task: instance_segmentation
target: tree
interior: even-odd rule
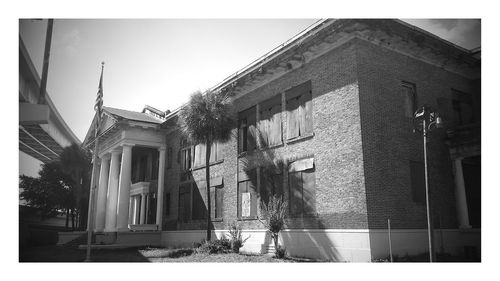
[[[42,168],[39,172],[39,178],[35,178],[23,175],[20,176],[20,187],[22,191],[20,195],[21,199],[26,200],[28,206],[37,208],[41,213],[42,220],[48,218],[56,216],[60,210],[67,208],[71,200],[67,200],[70,196],[69,184],[71,184],[71,179],[64,173],[62,171],[58,162],[50,162],[42,165]]]
[[[199,91],[193,93],[187,105],[180,110],[179,115],[178,124],[184,137],[194,144],[205,144],[206,148],[206,155],[205,159],[206,175],[207,213],[207,241],[211,240],[211,227],[210,180],[210,169],[209,165],[211,149],[211,145],[215,142],[224,143],[231,139],[231,131],[234,127],[235,122],[232,102],[228,95],[220,92],[214,92],[208,91],[203,94]]]
[[[77,228],[81,228],[86,225],[88,205],[89,188],[91,173],[91,155],[89,151],[82,149],[78,144],[73,144],[64,148],[60,156],[60,163],[62,171],[69,175],[72,180],[70,185],[75,203],[75,207],[72,211],[72,219],[76,214],[77,220]]]

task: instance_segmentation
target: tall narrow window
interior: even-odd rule
[[[259,112],[260,116],[259,125],[259,130],[261,138],[261,146],[264,147],[270,146],[277,145],[282,143],[282,137],[281,114],[281,93],[272,98],[261,103]]]
[[[285,92],[286,98],[287,122],[287,140],[310,135],[313,133],[312,114],[312,99],[311,80],[306,82],[288,90]]]
[[[169,216],[170,215],[171,201],[170,197],[170,193],[167,193],[165,197],[165,216]]]
[[[243,172],[239,174],[238,191],[238,217],[243,218],[256,218],[257,214],[257,204],[256,179],[256,174],[255,170],[248,172]]]
[[[211,219],[214,220],[221,220],[223,217],[223,201],[224,195],[223,182],[223,178],[224,177],[220,176],[219,177],[211,178],[210,181],[210,185],[211,185],[210,189],[211,203],[210,201],[211,207]]]
[[[410,161],[410,168],[411,184],[412,198],[413,202],[421,204],[425,203],[425,168],[423,163],[415,161]]]
[[[289,192],[289,202],[290,214],[293,216],[298,217],[306,215],[314,214],[316,209],[315,174],[314,165],[314,160],[310,158],[308,159],[299,160],[290,164],[288,176]]]
[[[253,151],[256,147],[256,110],[255,106],[239,113],[238,116],[238,153],[246,152],[249,151]]]
[[[192,163],[192,159],[191,154],[192,148],[185,139],[181,143],[180,162],[182,171],[186,171],[190,169],[191,169]]]
[[[205,203],[206,191],[206,182],[204,182],[197,185],[193,182],[193,200],[192,215],[192,219],[195,220],[205,219],[206,217],[207,211],[207,207]]]
[[[173,151],[171,146],[170,145],[167,149],[167,169],[171,169],[172,167],[172,163]]]
[[[181,222],[188,222],[191,218],[191,183],[185,183],[180,185],[179,190],[179,197],[178,216],[178,220]]]
[[[454,118],[455,124],[459,126],[466,125],[474,123],[476,118],[473,105],[473,100],[471,95],[463,92],[458,91],[453,89],[452,92],[452,103],[454,114]]]
[[[413,115],[416,110],[416,85],[412,83],[404,81],[402,83],[402,94],[404,99],[404,103],[405,117],[413,118]]]

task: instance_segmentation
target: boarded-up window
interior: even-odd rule
[[[191,218],[191,183],[184,183],[186,184],[181,184],[179,188],[179,193],[178,220],[181,222],[188,222]]]
[[[206,183],[204,182],[197,185],[193,183],[193,201],[192,216],[193,220],[205,219],[206,217],[207,211],[207,207],[204,201],[204,200],[206,196]]]
[[[194,167],[198,167],[205,166],[206,164],[206,145],[204,144],[199,144],[194,147],[194,156],[195,154],[194,161]],[[222,145],[217,142],[213,142],[211,146],[210,157],[210,163],[213,163],[217,161],[222,160],[222,155],[220,151]]]
[[[256,110],[255,106],[239,113],[238,116],[238,153],[249,151],[253,151],[256,147]]]
[[[411,184],[412,198],[413,202],[423,204],[425,201],[425,168],[423,162],[410,161]]]
[[[256,183],[256,174],[255,169],[247,173],[243,172],[239,174],[238,191],[238,217],[245,218],[256,218],[257,214],[257,195],[255,183]]]
[[[404,81],[402,83],[402,93],[404,101],[404,105],[405,117],[413,118],[413,115],[416,110],[416,88],[415,84]]]
[[[270,167],[262,167],[260,175],[260,194],[261,200],[267,204],[271,196],[276,195],[283,195],[283,176],[282,172],[274,167],[268,168]]]
[[[310,214],[314,214],[316,211],[316,201],[315,178],[315,172],[313,158],[305,159],[290,164],[288,176],[289,190],[289,202],[290,214],[293,216],[300,216]]]
[[[263,102],[259,105],[260,109],[259,112],[260,116],[259,125],[259,130],[261,138],[261,147],[265,147],[269,146],[278,145],[282,143],[281,109],[281,94],[280,94],[268,100]]]
[[[311,135],[313,131],[312,116],[312,97],[311,82],[307,81],[285,92],[286,98],[287,122],[287,139],[292,139],[304,136]]]
[[[212,186],[211,189],[211,219],[222,219],[223,217],[223,206],[224,190],[222,185],[217,185],[219,186]]]

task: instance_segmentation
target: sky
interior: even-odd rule
[[[318,19],[137,19],[56,19],[54,23],[47,86],[47,91],[62,117],[79,139],[83,140],[92,120],[101,67],[101,62],[105,61],[103,84],[105,106],[137,111],[141,111],[146,104],[162,110],[173,110],[185,103],[193,92],[211,87],[318,21]],[[404,19],[409,23],[415,25],[467,49],[481,46],[481,21],[468,19]],[[19,32],[40,76],[42,65],[47,20],[20,19]],[[36,174],[39,164],[19,152],[21,173]]]

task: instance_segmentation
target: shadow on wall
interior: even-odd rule
[[[206,188],[206,181],[200,181],[196,182],[194,179],[191,171],[187,171],[181,174],[180,179],[180,183],[178,195],[178,216],[176,228],[178,230],[207,230],[207,216],[208,212]],[[214,191],[211,194],[211,219],[214,220],[215,214],[215,200]],[[215,230],[213,220],[209,225],[212,238],[216,238],[214,230]],[[215,189],[213,185],[211,189]]]
[[[267,204],[273,195],[281,195],[288,204],[287,219],[284,231],[281,231],[281,240],[280,245],[286,248],[287,254],[291,256],[337,261],[345,260],[337,250],[331,238],[323,231],[326,227],[316,212],[315,203],[316,199],[315,188],[314,168],[298,172],[288,172],[289,165],[288,160],[277,154],[274,149],[267,149],[261,150],[257,149],[252,153],[247,154],[243,162],[242,169],[252,181],[252,193],[257,194],[262,204]],[[269,231],[265,234],[264,245],[273,245]],[[257,177],[251,175],[259,170]],[[261,145],[265,141],[259,136]]]

